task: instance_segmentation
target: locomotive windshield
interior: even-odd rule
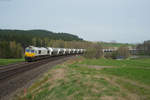
[[[26,49],[26,52],[29,52],[34,53],[34,50]]]
[[[30,52],[30,50],[28,49],[26,49],[26,52]]]
[[[32,53],[34,53],[34,50],[31,50]]]

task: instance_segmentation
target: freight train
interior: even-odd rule
[[[74,49],[62,48],[58,48],[46,47],[48,48],[42,47],[38,47],[30,46],[26,48],[25,49],[25,61],[30,62],[38,60],[47,58],[51,57],[60,56],[66,55],[67,57],[67,55],[82,54],[87,50],[83,49]]]

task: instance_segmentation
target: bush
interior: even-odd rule
[[[128,47],[124,46],[120,47],[117,51],[117,56],[121,56],[125,58],[128,58],[130,56],[129,49]]]
[[[130,55],[128,47],[124,46],[120,46],[122,47],[119,47],[117,51],[109,52],[105,53],[104,57],[106,58],[110,58],[114,59],[119,58],[128,58]]]
[[[17,43],[14,41],[6,42],[8,41],[3,41],[1,42],[0,43],[0,58],[22,58],[23,56],[23,49],[19,43]]]
[[[90,45],[88,49],[87,47],[87,50],[85,54],[84,53],[84,57],[89,58],[96,58],[97,59],[103,56],[103,54],[102,47],[100,43],[94,43]]]

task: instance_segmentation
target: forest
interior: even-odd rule
[[[45,30],[0,30],[0,58],[22,58],[23,56],[24,51],[25,47],[32,45],[32,46],[43,47],[51,47],[68,48],[83,48],[83,46],[88,46],[85,44],[89,43],[83,40],[83,39],[78,37],[78,36],[67,33],[57,33]]]
[[[78,37],[78,36],[67,33],[57,33],[45,30],[0,30],[0,41],[5,41],[9,42],[12,41],[16,41],[16,43],[20,43],[23,48],[32,44],[32,41],[36,41],[37,42],[37,46],[45,46],[41,44],[44,44],[40,42],[43,42],[45,39],[45,41],[50,40],[58,40],[71,41],[75,40],[76,41],[83,41],[83,39]]]

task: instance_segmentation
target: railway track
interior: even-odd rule
[[[0,81],[5,80],[13,76],[26,71],[34,68],[47,63],[54,60],[60,59],[66,57],[64,56],[61,56],[57,57],[53,57],[46,59],[41,60],[33,62],[24,62],[16,64],[9,65],[4,67],[0,69]]]
[[[20,62],[16,63],[7,65],[4,65],[0,66],[0,71],[6,69],[11,68],[18,65],[28,63],[26,62]]]
[[[31,85],[33,81],[42,75],[42,73],[43,73],[47,71],[52,67],[65,61],[71,58],[73,58],[76,56],[58,56],[60,57],[55,57],[34,62],[28,62],[30,63],[25,62],[18,64],[17,63],[15,67],[14,64],[12,69],[11,67],[13,66],[6,66],[1,69],[0,70],[0,100],[11,100],[15,92],[19,89],[27,87]]]

